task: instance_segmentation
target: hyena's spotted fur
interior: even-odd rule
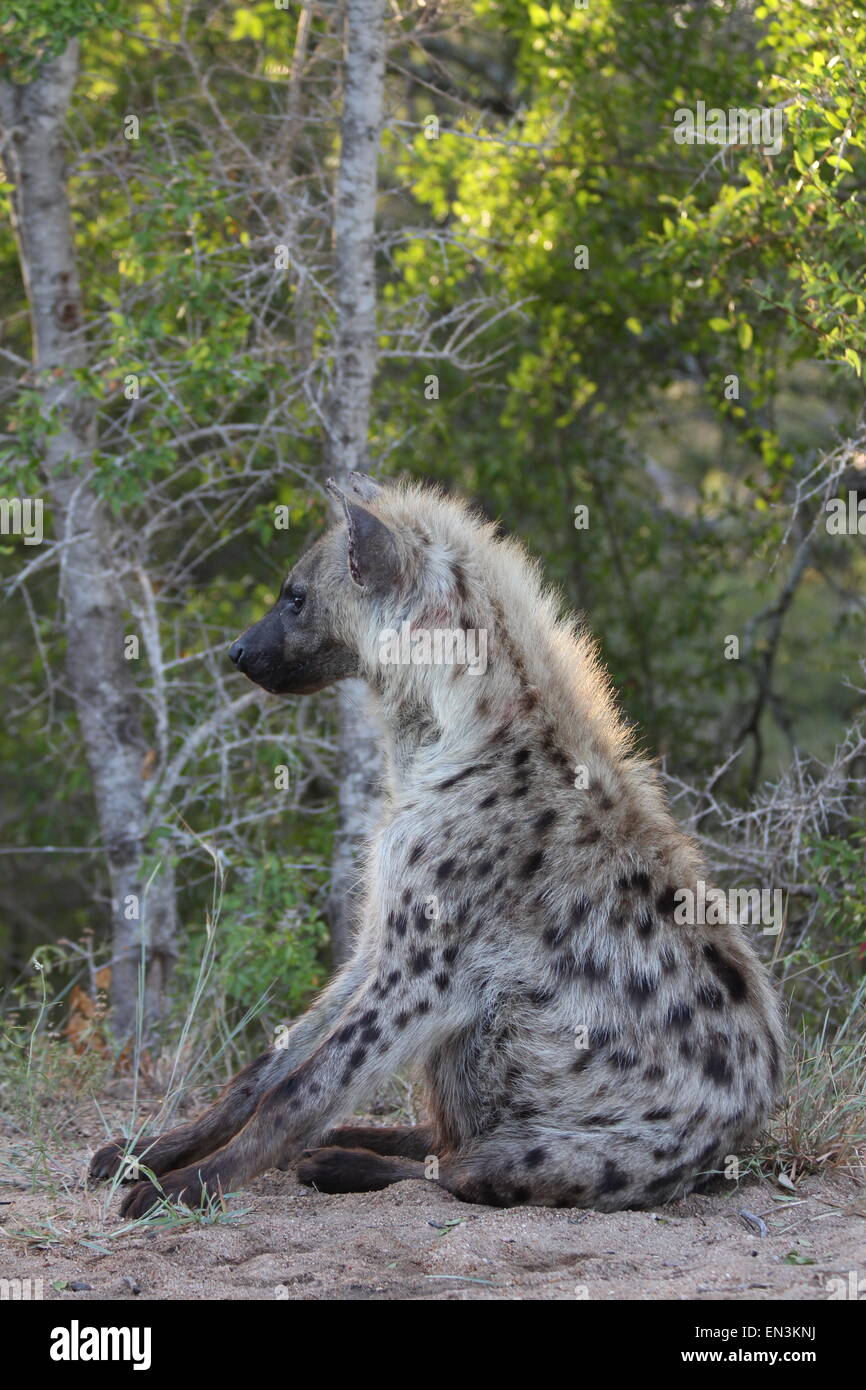
[[[239,666],[269,690],[304,692],[357,672],[377,693],[389,764],[386,808],[368,854],[356,955],[289,1035],[288,1048],[268,1052],[242,1071],[207,1115],[139,1149],[171,1197],[232,1188],[268,1166],[285,1167],[304,1147],[323,1143],[301,1162],[300,1178],[328,1191],[365,1190],[424,1173],[423,1159],[436,1154],[439,1182],[464,1200],[499,1205],[530,1203],[613,1209],[674,1199],[746,1146],[771,1109],[781,1076],[782,1036],[778,1008],[762,967],[737,925],[676,926],[674,894],[704,876],[697,848],[676,828],[652,768],[634,757],[590,640],[558,617],[556,603],[522,549],[457,502],[418,485],[382,488],[358,477],[345,501],[346,523],[332,530],[297,564],[274,611],[232,649]],[[489,634],[486,674],[448,665],[380,664],[380,633],[406,620],[416,629],[472,628]],[[394,1069],[418,1063],[426,1079],[430,1126],[416,1130],[328,1129],[360,1105]],[[154,1202],[153,1189],[142,1182],[131,1190],[124,1209],[139,1215]],[[120,1147],[110,1145],[93,1160],[96,1177],[116,1169]]]

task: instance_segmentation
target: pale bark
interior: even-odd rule
[[[167,862],[146,889],[144,843],[147,821],[142,765],[145,750],[133,664],[123,658],[124,598],[120,574],[122,558],[115,528],[91,485],[96,419],[93,400],[79,390],[72,373],[87,366],[88,353],[68,191],[64,141],[65,122],[79,62],[75,42],[24,86],[0,81],[0,116],[5,144],[4,158],[14,189],[14,216],[23,278],[31,312],[33,355],[46,420],[53,422],[44,442],[44,477],[58,539],[68,676],[85,747],[112,896],[112,1026],[119,1039],[128,1036],[135,1024],[142,939],[148,947],[144,1007],[148,1023],[158,1015],[161,990],[174,954],[175,910],[173,875]],[[140,916],[126,917],[138,899]]]
[[[326,426],[326,461],[329,473],[341,482],[352,469],[367,470],[370,405],[377,353],[375,246],[378,159],[383,121],[385,54],[385,0],[347,0],[341,145],[334,204],[334,246],[337,316],[334,356],[334,380],[328,403]],[[339,823],[333,859],[329,911],[334,958],[340,962],[349,954],[353,932],[358,847],[375,819],[381,763],[378,732],[366,712],[365,689],[358,681],[347,681],[338,686],[340,725],[339,748]]]

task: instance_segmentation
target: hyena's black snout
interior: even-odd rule
[[[278,690],[284,673],[285,657],[284,649],[285,635],[278,613],[272,610],[268,615],[245,631],[231,646],[228,653],[229,658],[239,670],[251,680],[267,689]]]

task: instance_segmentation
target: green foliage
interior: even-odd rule
[[[238,875],[237,881],[225,891],[218,924],[214,970],[208,985],[208,996],[230,1032],[246,1021],[251,1011],[261,1006],[266,1029],[301,1012],[328,978],[327,930],[313,899],[314,888],[327,877],[326,866],[314,862],[301,868],[272,851]],[[204,931],[194,931],[185,938],[183,955],[178,965],[177,994],[181,1002],[190,995],[207,943]]]
[[[0,19],[0,57],[3,61],[2,74],[16,83],[26,83],[34,77],[45,62],[57,57],[72,39],[79,38],[90,29],[110,22],[122,14],[121,0],[5,0]]]
[[[815,883],[822,908],[822,928],[831,942],[841,951],[849,946],[851,961],[851,978],[863,973],[866,960],[866,829],[853,825],[848,837],[828,836],[809,845],[808,881]]]

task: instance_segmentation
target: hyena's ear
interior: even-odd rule
[[[374,501],[382,492],[382,485],[368,475],[359,471],[353,470],[348,473],[348,483],[353,493],[362,502]]]
[[[348,499],[332,479],[328,479],[325,484],[329,492],[339,500],[343,508],[347,523],[348,551],[347,557],[350,576],[357,586],[378,596],[382,596],[395,588],[400,578],[399,554],[390,529],[370,511]]]

